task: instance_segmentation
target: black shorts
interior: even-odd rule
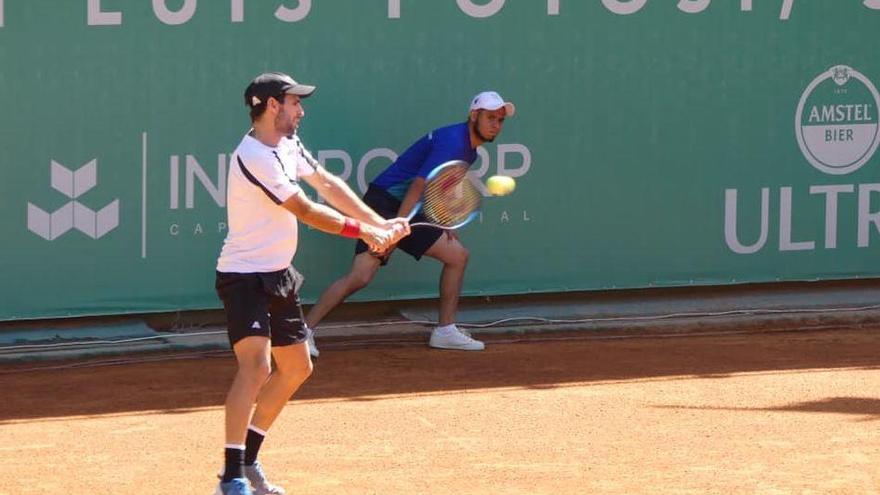
[[[443,230],[436,228],[414,228],[410,235],[400,240],[397,247],[410,255],[417,260],[444,234]],[[381,216],[388,219],[397,217],[401,201],[383,189],[370,184],[362,200]],[[355,255],[369,251],[368,245],[359,239],[355,249]],[[412,223],[428,221],[421,213],[417,213],[411,221]],[[380,257],[383,265],[387,264],[390,254]]]
[[[263,273],[233,273],[217,272],[215,286],[217,292],[223,303],[227,318],[228,337],[231,345],[248,336],[262,336],[271,338],[271,346],[284,346],[301,343],[307,340],[308,334],[298,294],[304,279],[293,267],[279,271]]]

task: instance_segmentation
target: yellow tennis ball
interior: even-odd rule
[[[499,175],[495,175],[487,178],[486,187],[490,193],[495,196],[501,196],[509,194],[514,190],[516,185],[515,181],[512,177]]]

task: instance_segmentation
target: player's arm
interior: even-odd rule
[[[417,175],[412,181],[401,203],[398,213],[398,217],[407,217],[419,201],[425,188],[425,178]]]
[[[280,205],[296,216],[298,220],[316,229],[332,234],[361,239],[376,251],[383,251],[400,239],[404,233],[403,230],[374,225],[347,217],[330,207],[314,202],[300,189]]]
[[[398,216],[405,217],[412,211],[420,200],[424,191],[427,177],[436,167],[450,160],[457,159],[455,149],[448,141],[445,137],[431,133],[430,138],[431,147],[430,151],[425,158],[417,174],[413,179],[405,194],[398,212]]]
[[[423,162],[421,167],[418,173],[411,183],[405,195],[398,213],[399,216],[407,216],[413,209],[420,200],[425,189],[427,176],[438,166],[450,160],[458,159],[458,154],[455,148],[450,141],[441,136],[433,136],[431,140],[431,150]],[[456,239],[457,235],[451,230],[445,230],[446,236],[451,239]]]
[[[379,215],[365,204],[343,180],[318,165],[315,169],[315,173],[301,177],[306,182],[314,188],[316,192],[336,209],[358,220],[375,225],[381,225],[385,224],[385,219]]]
[[[334,207],[346,214],[358,220],[377,226],[402,230],[405,236],[409,234],[409,226],[407,221],[402,218],[386,219],[379,215],[361,200],[345,181],[315,163],[313,165],[314,173],[302,176],[305,181],[315,189],[317,193]]]

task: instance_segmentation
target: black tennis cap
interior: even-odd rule
[[[278,72],[268,72],[259,75],[249,84],[245,91],[244,97],[246,105],[251,108],[257,107],[266,103],[271,96],[283,102],[281,98],[284,94],[290,94],[305,98],[309,96],[316,90],[316,86],[301,84],[296,81],[290,76],[286,74]]]

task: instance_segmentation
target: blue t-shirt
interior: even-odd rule
[[[435,167],[451,160],[461,160],[473,165],[477,157],[476,149],[471,148],[470,137],[468,126],[466,122],[436,129],[424,136],[412,145],[393,163],[370,183],[381,188],[402,201],[414,177],[426,178]]]

